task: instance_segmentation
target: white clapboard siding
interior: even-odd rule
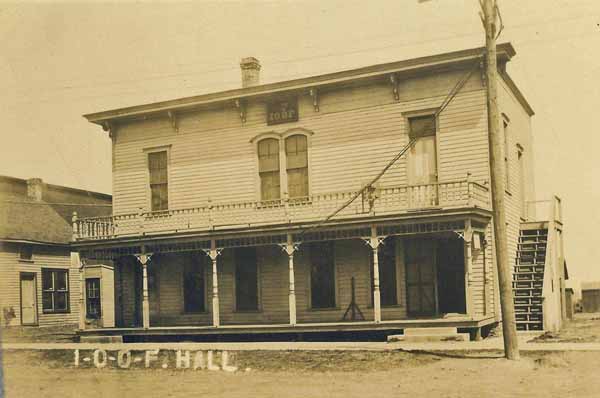
[[[20,276],[20,272],[36,273],[37,305],[39,326],[54,326],[78,323],[80,287],[78,268],[71,266],[70,252],[67,250],[35,245],[31,262],[19,260],[19,251],[17,245],[9,244],[3,244],[0,253],[0,311],[7,307],[13,307],[16,316],[9,325],[21,325]],[[70,311],[66,313],[49,314],[42,311],[42,268],[54,268],[67,269],[69,273],[69,299]]]

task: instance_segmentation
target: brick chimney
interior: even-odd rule
[[[242,80],[242,88],[253,86],[260,84],[260,71],[261,67],[260,63],[256,58],[252,57],[248,57],[242,59],[240,63]]]
[[[27,180],[27,194],[28,198],[38,202],[42,201],[43,198],[44,184],[41,178],[32,178]]]

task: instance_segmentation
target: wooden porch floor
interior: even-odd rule
[[[210,326],[157,326],[146,329],[141,327],[123,328],[100,328],[80,330],[76,333],[83,335],[108,336],[112,335],[129,336],[166,336],[189,335],[217,335],[250,334],[294,333],[329,332],[346,332],[400,330],[408,328],[441,327],[452,327],[468,329],[477,329],[492,324],[496,322],[493,316],[476,318],[464,317],[434,318],[424,319],[387,320],[377,323],[370,321],[339,322],[325,323],[299,323],[294,326],[287,324],[262,324],[258,325],[246,324],[222,325],[218,327]]]

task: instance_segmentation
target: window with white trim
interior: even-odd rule
[[[168,210],[168,154],[166,150],[162,151],[152,152],[148,152],[148,161],[149,179],[151,199],[151,211],[159,211]]]
[[[288,193],[290,198],[300,198],[308,196],[308,159],[307,136],[300,134],[296,134],[290,136],[285,139],[286,167],[288,188]]]
[[[279,140],[272,138],[266,138],[258,142],[259,173],[261,188],[261,200],[266,201],[280,199],[280,174],[279,151]]]
[[[69,312],[69,286],[68,269],[58,269],[42,268],[42,297],[43,311],[46,313],[62,313]]]

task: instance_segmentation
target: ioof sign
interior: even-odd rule
[[[77,348],[74,352],[74,364],[77,368],[86,364],[99,368],[114,367],[122,369],[127,369],[135,367],[155,368],[157,367],[165,369],[170,368],[180,369],[207,370],[216,371],[221,370],[229,372],[233,372],[237,370],[236,366],[231,365],[232,357],[228,351],[220,351],[160,350],[133,351],[129,350],[110,351],[102,349],[98,349],[91,351],[87,356],[81,353]]]
[[[289,99],[281,100],[277,101],[268,103],[267,108],[267,124],[271,125],[284,123],[298,121],[298,107],[296,98],[287,98]]]

